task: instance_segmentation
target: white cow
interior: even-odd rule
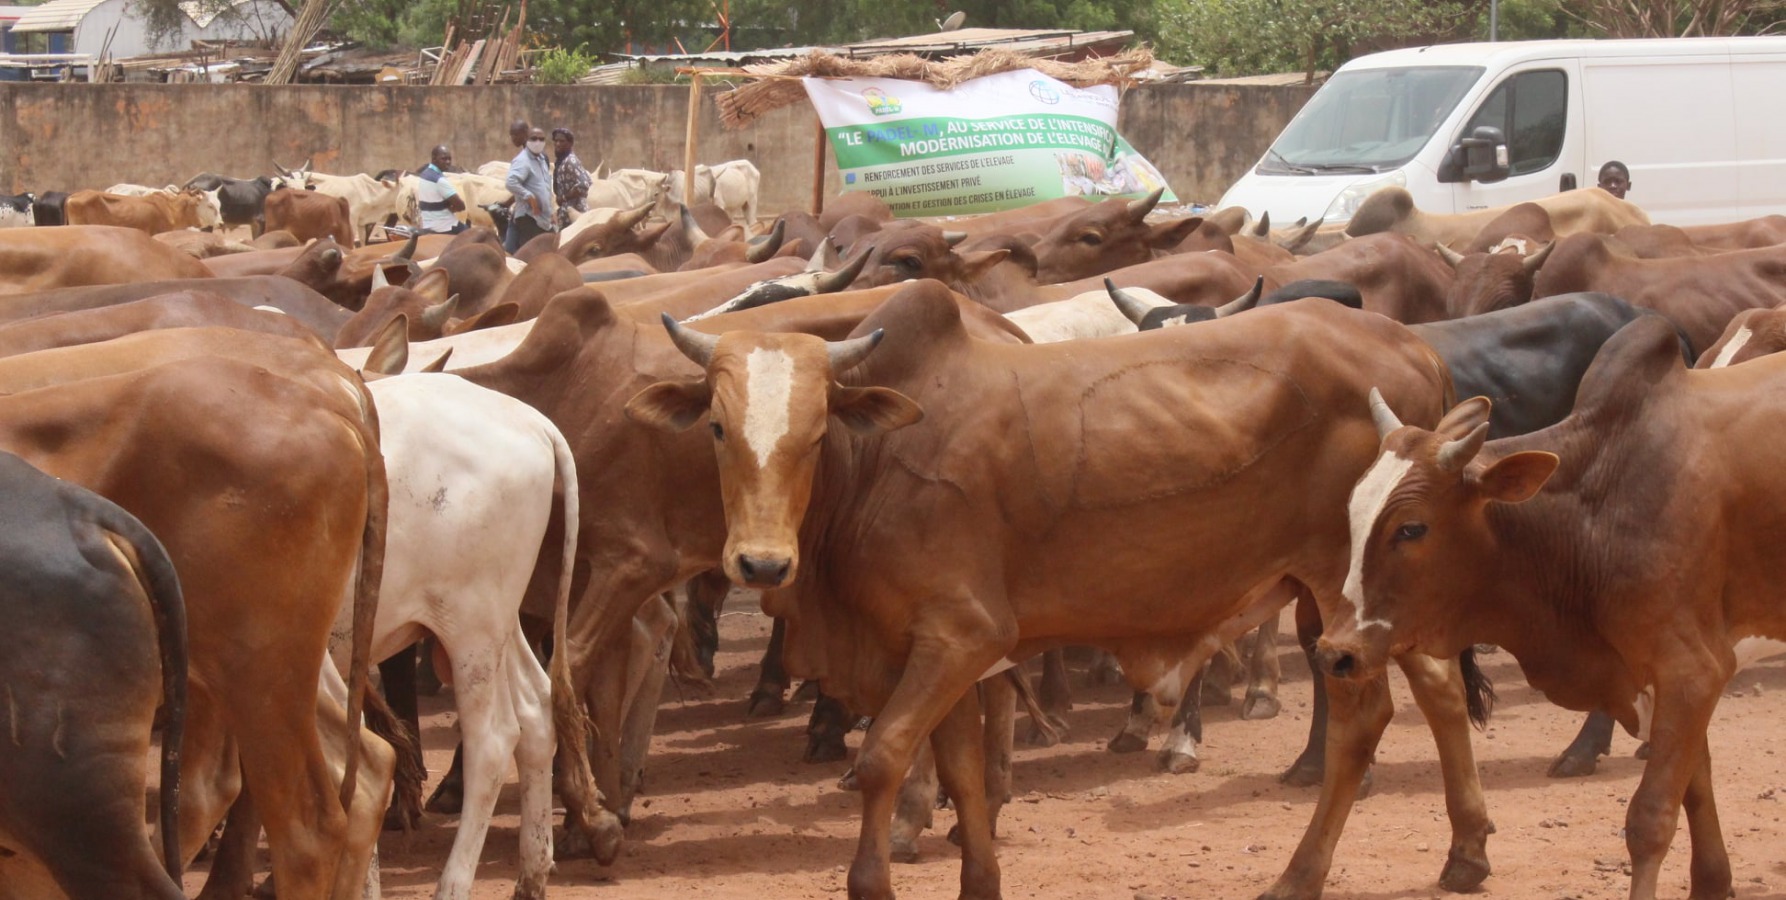
[[[445,900],[468,899],[497,797],[513,757],[521,783],[520,878],[515,897],[541,897],[552,865],[552,760],[556,748],[551,691],[569,689],[568,657],[559,654],[549,679],[523,636],[518,613],[551,517],[555,486],[562,494],[565,511],[564,566],[553,613],[563,634],[579,519],[575,463],[561,434],[545,416],[520,401],[447,374],[415,374],[369,382],[379,410],[382,446],[389,475],[389,521],[384,574],[373,640],[375,659],[385,659],[432,632],[450,660],[464,746],[464,800],[458,833],[434,895]],[[351,628],[351,620],[337,620],[337,635]]]
[[[190,190],[174,185],[158,188],[128,183],[120,183],[108,187],[103,193],[135,197],[163,194],[177,195],[185,192],[199,198],[197,213],[201,228],[211,229],[221,227],[222,219],[220,200],[220,189],[206,191]]]
[[[1068,299],[1041,304],[1007,313],[1006,318],[1021,328],[1037,344],[1102,337],[1137,332],[1137,326],[1126,317],[1113,302],[1108,292],[1102,289],[1083,293]],[[1173,306],[1173,301],[1145,288],[1125,288],[1123,293],[1153,307]]]
[[[607,177],[593,179],[585,205],[590,209],[602,208],[633,209],[648,204],[658,204],[669,189],[670,174],[643,169],[629,169],[614,170]]]
[[[691,203],[683,198],[685,178],[683,170],[671,171],[667,200],[678,204],[689,205],[711,202],[721,207],[736,221],[742,218],[747,225],[755,226],[757,219],[757,207],[761,177],[757,168],[748,160],[741,159],[724,162],[713,166],[697,165],[695,171],[695,195]]]
[[[29,227],[34,226],[34,212],[35,196],[29,192],[14,196],[0,196],[0,228]]]
[[[511,164],[511,160],[493,160],[480,165],[476,170],[476,174],[485,177],[505,181]]]
[[[298,190],[312,189],[322,194],[347,200],[357,244],[368,242],[372,226],[381,224],[396,213],[397,181],[383,181],[366,174],[342,176],[311,171],[311,161],[307,159],[299,169],[291,170],[274,163],[278,176],[273,179],[274,190],[283,187]]]

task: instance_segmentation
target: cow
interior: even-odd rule
[[[117,284],[160,279],[202,278],[211,275],[202,262],[187,254],[154,240],[138,229],[109,226],[62,226],[0,231],[0,294],[14,294],[85,285]]]
[[[644,169],[620,169],[611,171],[608,176],[594,178],[586,198],[587,208],[593,210],[602,208],[621,209],[634,209],[642,206],[654,207],[666,197],[670,189],[670,174]]]
[[[277,881],[295,897],[358,897],[391,781],[391,749],[356,726],[364,665],[351,674],[349,709],[323,699],[324,652],[336,603],[356,580],[356,664],[366,659],[383,539],[383,469],[365,395],[316,365],[322,358],[300,343],[218,328],[220,340],[199,356],[180,342],[186,330],[156,331],[130,339],[14,356],[0,365],[0,446],[47,472],[119,502],[161,538],[179,574],[189,615],[191,688],[181,759],[180,863],[197,853],[239,788],[242,776],[268,826]],[[345,737],[351,750],[332,770],[322,743],[339,752]],[[216,349],[233,350],[238,359],[214,355]],[[258,355],[262,366],[240,360]]]
[[[261,176],[251,179],[240,179],[208,173],[204,173],[188,181],[183,187],[216,193],[222,223],[227,226],[249,226],[258,237],[264,228],[263,212],[266,198],[273,189],[272,178]]]
[[[140,331],[172,328],[218,326],[263,332],[310,343],[318,349],[329,349],[313,331],[288,314],[270,314],[208,290],[184,290],[160,294],[139,300],[0,323],[0,357],[65,346],[100,342]]]
[[[1734,365],[1786,349],[1786,309],[1776,307],[1769,309],[1751,309],[1738,313],[1729,323],[1720,339],[1704,350],[1695,366],[1699,368],[1712,368]]]
[[[1552,702],[1575,709],[1605,710],[1652,746],[1643,777],[1626,807],[1624,834],[1632,865],[1630,898],[1651,900],[1684,803],[1691,842],[1691,896],[1730,897],[1733,879],[1715,808],[1707,728],[1726,683],[1747,658],[1781,649],[1786,627],[1772,560],[1786,524],[1786,481],[1771,455],[1755,451],[1775,441],[1781,396],[1786,394],[1786,359],[1777,356],[1715,371],[1690,371],[1682,364],[1676,331],[1661,319],[1646,316],[1609,341],[1584,377],[1574,413],[1552,429],[1488,443],[1489,402],[1481,398],[1458,405],[1432,429],[1400,423],[1391,404],[1377,399],[1382,443],[1377,460],[1352,492],[1350,514],[1354,538],[1345,592],[1321,600],[1328,628],[1315,653],[1324,673],[1339,679],[1370,678],[1389,652],[1455,653],[1477,642],[1493,642],[1514,655],[1529,682]],[[1372,746],[1389,718],[1386,710],[1346,725],[1342,739],[1361,749]]]
[[[37,195],[32,209],[34,225],[40,227],[62,226],[68,224],[66,220],[65,206],[69,193],[51,190]]]
[[[189,228],[214,228],[218,223],[214,208],[205,202],[203,195],[197,192],[153,193],[141,196],[129,196],[90,191],[77,191],[66,200],[65,213],[69,225],[120,226],[139,230],[149,235]]]
[[[11,740],[0,743],[0,780],[7,788],[0,805],[0,880],[14,896],[183,898],[178,830],[179,753],[184,725],[187,670],[186,614],[178,577],[164,547],[142,523],[114,503],[82,487],[47,476],[11,453],[0,452],[0,489],[8,499],[0,513],[0,615],[7,622],[11,646],[0,662],[0,681],[6,685]],[[163,863],[143,829],[144,771],[159,705],[163,713],[158,819]]]
[[[1727,252],[1713,256],[1646,260],[1617,254],[1608,238],[1595,234],[1579,234],[1560,240],[1533,282],[1533,297],[1578,291],[1599,291],[1615,294],[1632,303],[1661,312],[1680,327],[1695,347],[1709,346],[1720,337],[1730,319],[1743,309],[1772,307],[1786,300],[1786,246]]]
[[[1136,330],[1145,331],[1223,318],[1260,306],[1268,306],[1309,297],[1324,297],[1354,309],[1363,309],[1363,297],[1356,288],[1343,282],[1310,280],[1294,282],[1274,290],[1269,294],[1264,293],[1264,278],[1260,277],[1248,293],[1221,306],[1214,307],[1192,304],[1176,304],[1147,289],[1120,289],[1109,279],[1105,279],[1104,291],[1085,295],[1094,299],[1111,301],[1104,306],[1119,312]]]
[[[1546,243],[1525,254],[1513,247],[1462,254],[1443,245],[1435,245],[1436,253],[1455,273],[1444,298],[1444,317],[1461,318],[1483,314],[1520,305],[1531,300],[1537,274],[1556,247],[1556,243]]]
[[[282,187],[270,192],[264,203],[265,229],[287,231],[300,241],[331,239],[344,248],[355,247],[355,233],[351,205],[347,199],[321,192],[312,192]]]
[[[888,823],[897,790],[926,734],[961,823],[963,897],[999,896],[973,684],[1049,643],[1086,641],[1115,650],[1132,685],[1176,698],[1203,655],[1275,614],[1298,593],[1338,594],[1345,566],[1344,494],[1374,454],[1364,391],[1379,378],[1435,423],[1447,382],[1432,353],[1397,323],[1326,302],[1286,304],[1190,329],[1050,345],[999,345],[971,339],[951,291],[932,281],[907,286],[859,325],[850,341],[739,330],[713,337],[666,325],[702,377],[657,382],[627,402],[629,418],[672,433],[696,432],[716,458],[727,529],[721,565],[733,583],[766,589],[765,610],[789,618],[787,658],[853,709],[877,714],[855,761],[864,804],[861,840],[847,882],[854,898],[891,898]],[[1404,657],[1430,716],[1467,731],[1462,681],[1454,664]],[[1457,855],[1474,853],[1488,823],[1462,804]],[[1474,784],[1466,736],[1448,747],[1447,769]],[[1219,510],[1245,508],[1246,528],[1225,521]],[[1138,447],[1137,432],[1160,437]]]
[[[1687,226],[1682,229],[1692,241],[1702,246],[1726,250],[1754,249],[1786,243],[1786,215],[1775,214],[1732,223],[1713,225]]]
[[[1157,255],[1170,252],[1203,223],[1200,217],[1192,217],[1151,225],[1144,220],[1164,195],[1161,187],[1140,200],[1126,200],[1114,197],[1064,218],[1052,226],[1032,248],[1037,261],[1036,278],[1041,283],[1063,283],[1106,273],[1114,269],[1149,261]]]
[[[665,202],[686,205],[713,203],[725,211],[732,221],[742,220],[747,226],[755,226],[757,222],[757,208],[761,176],[755,165],[748,160],[738,159],[712,165],[697,165],[695,169],[695,196],[691,199],[684,196],[686,180],[684,170],[669,171],[667,185],[662,197]]]
[[[489,226],[493,221],[485,207],[511,199],[503,179],[486,177],[467,173],[452,173],[444,176],[465,203],[463,219],[471,224]],[[399,222],[419,228],[420,220],[415,191],[421,180],[415,174],[403,174],[397,181],[398,187],[392,204]]]
[[[1612,236],[1613,240],[1609,244],[1615,251],[1645,259],[1660,259],[1695,256],[1709,256],[1725,252],[1726,248],[1698,244],[1685,229],[1676,226],[1659,225],[1629,226],[1622,228]]]
[[[353,246],[357,243],[369,242],[371,229],[376,225],[380,225],[396,213],[395,202],[398,184],[394,181],[381,180],[365,174],[340,176],[311,171],[311,161],[307,159],[299,169],[291,170],[274,163],[278,176],[272,180],[274,188],[310,191],[345,200],[348,207],[352,239],[340,242],[345,246]]]
[[[0,228],[8,228],[29,227],[35,224],[34,206],[36,198],[34,194],[28,192],[15,195],[0,195]]]
[[[187,230],[165,232],[154,235],[156,240],[177,248],[199,259],[254,251],[256,247],[224,237],[221,233]]]
[[[1553,241],[1557,236],[1552,224],[1549,212],[1540,203],[1524,202],[1507,207],[1500,215],[1488,221],[1462,249],[1464,254],[1493,252],[1505,245],[1517,245],[1522,254],[1530,253],[1535,246]],[[1440,252],[1458,252],[1443,244],[1438,244]]]
[[[48,314],[107,308],[160,296],[176,294],[221,296],[244,308],[269,307],[285,313],[291,323],[307,329],[326,343],[331,343],[351,314],[303,284],[283,276],[254,276],[256,277],[189,279],[137,282],[128,284],[69,288],[0,297],[0,323],[11,323]]]
[[[1406,234],[1425,244],[1440,243],[1459,250],[1465,249],[1482,229],[1507,212],[1507,206],[1449,215],[1425,213],[1416,208],[1411,194],[1401,187],[1385,187],[1366,197],[1345,227],[1345,234],[1355,237],[1387,231]],[[1584,232],[1610,234],[1627,225],[1651,223],[1648,216],[1637,206],[1596,187],[1569,190],[1533,201],[1547,212],[1553,233],[1560,237]]]

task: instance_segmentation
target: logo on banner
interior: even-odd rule
[[[1060,93],[1044,80],[1034,80],[1029,85],[1029,93],[1037,100],[1045,104],[1051,105],[1058,104],[1061,99]]]
[[[861,93],[871,112],[877,116],[882,116],[898,114],[902,111],[902,104],[897,98],[888,96],[884,91],[875,87],[864,89]]]

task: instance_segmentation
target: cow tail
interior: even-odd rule
[[[379,443],[377,415],[369,393],[362,383],[359,387],[364,415],[360,430],[366,461],[367,505],[360,552],[360,559],[354,591],[351,656],[347,682],[348,702],[346,726],[346,760],[339,797],[345,814],[351,811],[359,765],[358,733],[365,702],[374,628],[384,566],[389,498],[387,476]]]
[[[1470,647],[1460,655],[1459,660],[1469,718],[1479,729],[1485,728],[1497,699],[1497,695],[1491,680],[1477,663],[1475,647]]]
[[[188,634],[186,609],[178,575],[161,542],[142,523],[114,503],[101,499],[93,508],[98,526],[124,539],[135,552],[138,579],[144,588],[155,619],[161,671],[163,733],[160,765],[159,818],[166,872],[176,884],[181,880],[183,861],[179,843],[179,805],[181,754],[186,710],[188,671]]]
[[[561,552],[561,569],[554,602],[554,643],[549,672],[553,718],[560,750],[560,770],[566,786],[564,794],[577,796],[578,803],[598,796],[588,752],[588,738],[593,728],[576,687],[572,671],[573,648],[568,623],[568,608],[574,571],[580,523],[579,485],[574,454],[560,431],[554,426],[545,429],[553,448],[558,487],[562,495],[563,536]]]
[[[1061,719],[1042,710],[1028,678],[1019,666],[1013,666],[1002,674],[1014,686],[1017,698],[1023,705],[1033,724],[1040,733],[1046,736],[1043,743],[1058,743],[1067,730],[1067,726]]]

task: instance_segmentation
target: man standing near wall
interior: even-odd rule
[[[504,244],[506,252],[512,254],[534,237],[553,230],[553,185],[550,165],[545,152],[546,136],[542,128],[531,128],[524,146],[511,162],[505,185],[514,198],[510,228]]]
[[[453,168],[453,157],[449,148],[444,145],[433,147],[430,164],[418,173],[419,182],[416,191],[420,228],[427,233],[457,234],[466,230],[468,226],[457,218],[456,213],[464,211],[466,203],[443,173]]]

